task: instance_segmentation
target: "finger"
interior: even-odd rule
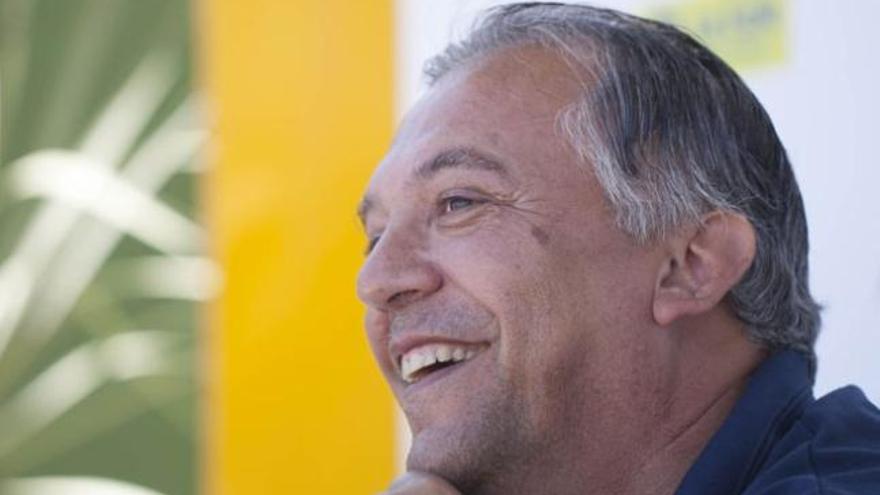
[[[385,495],[461,495],[459,491],[447,481],[433,474],[418,472],[407,472],[392,483]]]

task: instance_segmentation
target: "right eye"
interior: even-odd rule
[[[451,213],[474,205],[477,201],[463,196],[451,196],[442,200],[443,208],[443,213]]]

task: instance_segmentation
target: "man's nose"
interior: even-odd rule
[[[442,274],[436,265],[425,256],[423,242],[416,236],[403,230],[393,231],[387,229],[369,255],[359,274],[357,288],[359,298],[367,305],[375,309],[384,310],[398,309],[411,303],[429,296],[441,288],[443,284]]]

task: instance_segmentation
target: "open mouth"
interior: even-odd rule
[[[448,344],[429,344],[420,346],[410,350],[401,356],[398,366],[401,378],[407,383],[412,384],[435,372],[461,364],[471,359],[481,351],[484,346],[478,345]]]

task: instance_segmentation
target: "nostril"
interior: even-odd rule
[[[413,300],[418,298],[419,291],[415,289],[410,289],[408,290],[400,291],[393,294],[387,301],[387,305],[405,305],[409,302]]]

